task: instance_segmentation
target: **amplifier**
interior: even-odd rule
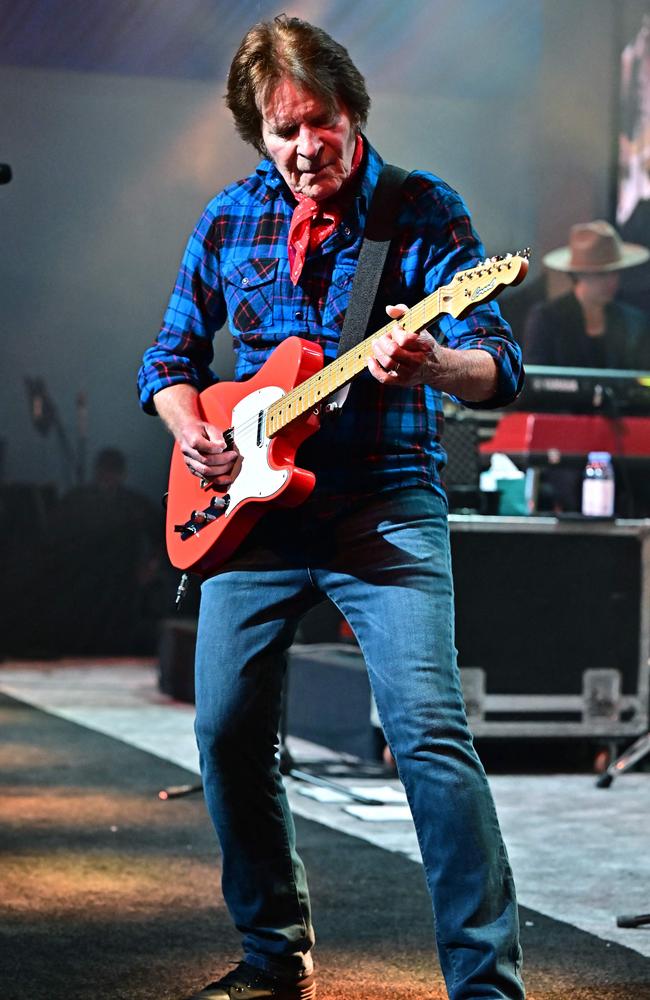
[[[648,664],[650,625],[650,521],[605,521],[582,518],[559,520],[553,517],[487,517],[452,515],[450,519],[456,602],[456,638],[460,666],[467,679],[472,675],[472,728],[476,734],[515,735],[520,734],[618,736],[639,735],[648,725]]]

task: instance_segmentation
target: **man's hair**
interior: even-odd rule
[[[228,76],[226,103],[233,115],[237,131],[245,141],[252,144],[262,155],[266,154],[262,138],[262,108],[279,82],[288,78],[299,88],[319,98],[331,109],[341,102],[358,128],[366,125],[370,102],[364,78],[353,63],[346,49],[320,28],[300,19],[282,14],[271,21],[257,23],[247,32],[233,59]]]

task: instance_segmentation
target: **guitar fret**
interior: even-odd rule
[[[519,283],[527,272],[529,251],[522,251],[520,256],[509,255],[505,258],[494,258],[467,270],[458,272],[447,286],[439,288],[408,310],[399,322],[407,332],[417,333],[445,312],[458,315],[471,306],[496,294],[499,285]],[[314,409],[328,397],[349,382],[366,367],[367,360],[372,354],[372,344],[392,327],[391,321],[355,347],[323,368],[270,406],[266,412],[265,426],[267,437],[273,437],[289,423],[309,410]],[[506,261],[507,269],[515,272],[510,275],[489,280],[488,276],[502,272],[501,261]]]

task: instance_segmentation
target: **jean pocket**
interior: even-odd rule
[[[273,303],[278,262],[277,258],[251,258],[224,266],[223,271],[224,290],[230,323],[237,331],[245,333],[270,324],[273,316]]]

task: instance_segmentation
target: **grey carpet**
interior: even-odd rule
[[[0,997],[4,1000],[180,1000],[238,959],[238,943],[221,900],[218,885],[218,855],[201,795],[161,803],[156,794],[161,787],[195,781],[196,777],[168,762],[0,695],[0,833],[2,894],[0,898]],[[319,1000],[441,1000],[446,996],[432,946],[432,921],[421,868],[405,859],[298,817],[297,826],[301,852],[308,867],[318,939]],[[650,1000],[650,962],[640,955],[530,911],[522,910],[527,985],[532,1000]]]

